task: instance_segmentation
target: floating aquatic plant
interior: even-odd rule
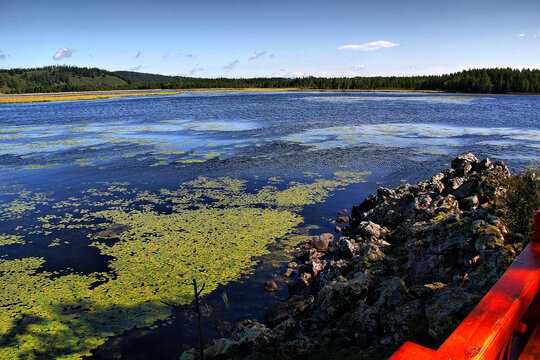
[[[206,283],[205,292],[213,291],[220,285],[236,280],[253,271],[257,257],[268,253],[270,245],[282,238],[281,246],[288,249],[307,239],[296,230],[304,220],[298,213],[303,206],[324,200],[333,192],[349,184],[362,181],[363,173],[336,173],[332,179],[318,179],[311,183],[291,182],[279,190],[270,184],[254,191],[248,191],[248,181],[230,178],[200,178],[184,183],[176,189],[162,189],[157,192],[138,189],[128,184],[113,183],[94,184],[79,194],[63,200],[54,200],[48,195],[23,191],[9,202],[0,203],[0,221],[41,208],[34,224],[18,227],[17,234],[1,234],[0,245],[17,244],[25,247],[24,233],[39,237],[49,247],[60,247],[83,242],[109,259],[108,271],[81,273],[68,269],[52,272],[44,271],[48,258],[31,256],[15,259],[0,258],[0,282],[5,285],[0,295],[0,358],[43,358],[76,359],[89,354],[109,337],[137,327],[152,327],[157,321],[170,319],[172,309],[163,302],[186,304],[191,300],[191,283],[193,279]]]
[[[16,244],[25,244],[24,238],[23,237],[18,235],[4,234],[0,234],[0,246]]]

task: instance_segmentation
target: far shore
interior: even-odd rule
[[[411,92],[434,93],[441,93],[441,91],[418,90],[382,89],[377,90],[343,89],[339,90],[335,89],[312,89],[290,88],[217,88],[215,89],[184,89],[164,90],[160,89],[144,90],[121,90],[99,91],[77,92],[53,93],[37,93],[15,94],[0,94],[0,104],[21,103],[46,102],[59,101],[82,100],[107,99],[108,98],[142,96],[163,95],[169,95],[193,93],[233,92],[275,92],[298,91],[323,92]]]
[[[0,93],[0,104],[26,103],[64,101],[104,99],[120,97],[150,96],[161,95],[170,95],[194,93],[236,92],[336,92],[393,92],[402,93],[406,92],[425,93],[442,93],[462,95],[488,95],[492,96],[499,95],[533,95],[528,93],[518,93],[496,94],[449,92],[437,90],[416,90],[394,89],[315,89],[293,88],[216,88],[214,89],[173,89],[169,90],[161,89],[140,90],[136,89],[132,90],[109,90],[78,92],[37,93],[11,94],[6,94]]]

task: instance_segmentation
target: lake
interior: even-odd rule
[[[237,322],[245,316],[261,320],[272,303],[288,295],[282,274],[298,245],[319,233],[334,231],[331,222],[342,209],[358,204],[380,186],[393,187],[405,182],[414,183],[445,169],[457,155],[472,152],[478,157],[504,161],[513,172],[540,159],[540,102],[537,96],[468,95],[391,92],[263,92],[225,93],[218,92],[76,101],[0,105],[0,358],[33,357],[75,359],[92,355],[92,359],[149,358],[177,359],[184,344],[197,344],[195,323],[191,321],[192,278],[205,285],[205,300],[212,312],[203,322],[206,339],[219,335],[213,327],[215,319]],[[271,294],[263,290],[264,281],[275,279],[280,290]]]

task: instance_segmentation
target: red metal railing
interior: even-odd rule
[[[509,359],[515,334],[524,334],[529,329],[533,329],[540,321],[540,209],[534,216],[533,232],[529,244],[500,279],[460,325],[441,346],[437,351],[409,342],[405,343],[389,360],[426,360],[430,359],[447,360],[475,359],[494,360]]]

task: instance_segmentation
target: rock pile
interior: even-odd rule
[[[505,242],[506,229],[498,217],[493,201],[504,190],[500,182],[511,175],[503,162],[479,161],[473,154],[466,154],[453,160],[450,168],[437,174],[430,180],[413,185],[405,184],[395,189],[379,188],[376,195],[369,196],[359,205],[353,207],[349,217],[340,217],[338,223],[348,225],[341,228],[342,236],[334,242],[334,235],[327,233],[315,237],[296,255],[299,266],[290,265],[286,275],[296,279],[289,286],[289,298],[275,305],[265,316],[266,325],[249,321],[238,324],[232,338],[219,340],[206,351],[208,359],[248,358],[253,359],[288,359],[314,354],[337,358],[351,354],[373,358],[385,358],[407,340],[436,348],[457,326],[502,274],[521,250],[522,245]],[[181,359],[188,359],[191,355],[187,351]]]

